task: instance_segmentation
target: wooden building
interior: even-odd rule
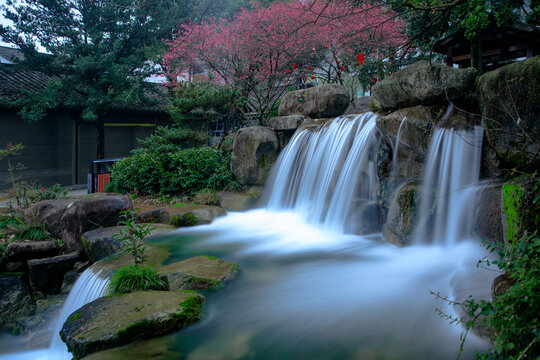
[[[493,70],[517,59],[522,58],[529,58],[540,54],[540,34],[536,29],[511,27],[490,27],[482,32],[481,37],[482,68],[484,72]],[[434,47],[435,52],[445,55],[445,61],[448,66],[454,66],[454,64],[461,68],[471,67],[471,44],[470,40],[466,38],[463,31],[461,31],[437,42]]]

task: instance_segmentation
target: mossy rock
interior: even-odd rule
[[[171,290],[186,289],[212,289],[221,288],[224,284],[232,279],[238,271],[238,267],[236,264],[224,261],[214,257],[203,256],[199,256],[168,265],[160,269],[160,272],[166,275]]]
[[[200,319],[201,307],[204,298],[200,295],[191,292],[165,291],[150,291],[146,292],[137,292],[100,298],[82,307],[70,315],[60,331],[60,336],[76,359],[80,359],[91,353],[127,344],[134,341],[158,336],[181,329]]]
[[[92,267],[95,272],[102,271],[104,277],[105,276],[123,267],[134,264],[134,261],[132,255],[127,253],[116,253],[95,263]],[[147,258],[145,265],[155,269],[161,267],[165,261],[170,257],[170,247],[163,245],[153,245],[147,247],[145,251]]]
[[[387,220],[383,230],[385,239],[389,242],[399,246],[410,244],[414,235],[414,231],[418,218],[419,195],[420,187],[415,183],[405,183],[400,189],[396,191],[391,203],[388,213]]]
[[[510,168],[516,167],[533,171],[540,166],[538,154],[540,147],[540,55],[526,60],[513,63],[482,75],[477,82],[477,90],[479,95],[485,127],[486,135],[489,143],[497,153],[503,167]]]

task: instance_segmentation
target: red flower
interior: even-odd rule
[[[296,69],[297,68],[297,64],[295,62],[293,65],[293,69]]]
[[[44,192],[45,190],[46,189],[42,187],[41,190],[42,191]]]
[[[306,68],[309,70],[312,68],[309,66]]]
[[[340,61],[338,59],[337,64],[340,64]]]
[[[361,66],[363,65],[365,58],[365,57],[363,53],[359,53],[356,58],[358,65]]]
[[[329,46],[325,45],[325,49],[328,49],[328,47]]]
[[[372,83],[375,84],[377,83],[377,79],[374,77],[372,77],[371,80]]]
[[[291,70],[286,70],[285,72],[286,74],[290,74],[291,72]]]
[[[372,53],[377,53],[377,49],[372,49]]]
[[[344,71],[344,66],[342,65],[340,69],[342,70],[340,71]]]
[[[311,76],[311,79],[315,79],[315,76]]]

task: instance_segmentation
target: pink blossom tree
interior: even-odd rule
[[[374,47],[381,53],[390,52],[404,40],[402,22],[380,4],[353,6],[346,1],[329,1],[315,0],[310,1],[290,0],[263,6],[253,3],[250,10],[242,10],[232,20],[210,19],[197,24],[193,23],[185,25],[179,30],[178,35],[170,44],[170,48],[163,59],[166,72],[173,85],[179,81],[189,81],[192,73],[203,73],[218,82],[236,88],[246,98],[251,110],[257,112],[260,124],[265,124],[269,113],[281,96],[288,88],[301,86],[308,82],[343,82],[342,73],[358,71],[355,58],[359,52],[367,52]]]

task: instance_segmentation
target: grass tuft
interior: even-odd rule
[[[138,290],[142,291],[151,290],[168,290],[168,285],[166,281],[160,274],[148,267],[129,265],[118,270],[111,278],[109,288],[112,293],[127,293]]]

